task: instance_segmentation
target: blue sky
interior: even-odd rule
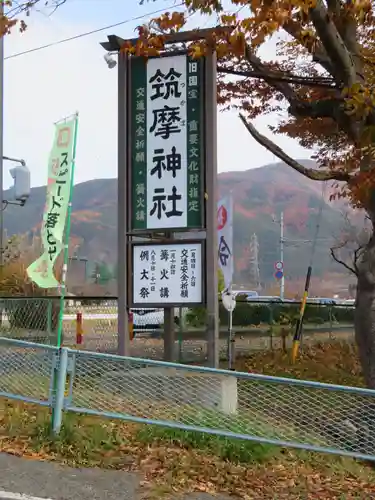
[[[154,2],[145,2],[140,6],[138,1],[134,0],[69,0],[58,13],[58,16],[70,23],[73,18],[80,22],[95,23],[97,22],[99,26],[121,21],[132,17],[141,16],[149,12],[166,7],[175,5],[173,1],[161,0]],[[127,27],[124,31],[129,31]]]
[[[5,115],[4,154],[25,159],[31,170],[33,185],[44,185],[46,180],[47,161],[52,139],[54,122],[78,110],[80,114],[80,124],[77,153],[76,183],[91,179],[116,176],[117,146],[117,99],[116,70],[109,71],[103,59],[104,52],[98,43],[106,39],[106,35],[115,33],[125,38],[134,36],[136,26],[149,19],[148,13],[158,9],[165,9],[173,5],[174,1],[160,0],[153,2],[145,2],[141,7],[137,0],[69,0],[49,18],[48,11],[34,12],[28,20],[28,29],[24,34],[14,33],[5,39],[5,57],[24,51],[139,16],[146,16],[143,20],[137,20],[109,30],[18,57],[10,58],[5,61]],[[245,170],[274,161],[274,157],[255,142],[246,131],[235,113],[218,113],[218,171]],[[279,136],[276,142],[296,157],[307,157],[310,155],[291,140]],[[270,117],[257,120],[257,124],[262,132],[266,132]],[[9,187],[11,181],[10,176],[5,172],[4,184]],[[191,21],[196,25],[200,21],[197,16]]]

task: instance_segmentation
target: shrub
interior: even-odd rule
[[[40,240],[35,238],[31,241],[26,235],[10,239],[6,245],[3,265],[0,269],[0,296],[6,297],[1,300],[1,309],[6,312],[10,326],[10,333],[6,325],[2,324],[3,333],[17,334],[17,330],[22,329],[47,332],[51,333],[56,330],[58,322],[59,302],[47,299],[48,290],[40,288],[27,276],[27,268],[41,253]],[[61,280],[61,257],[55,269],[56,279]],[[46,340],[38,335],[38,341]],[[34,296],[46,298],[31,298]]]
[[[197,307],[195,308],[189,309],[185,316],[185,320],[187,324],[193,327],[201,327],[205,326],[206,322],[206,309],[202,307]]]
[[[261,324],[270,324],[274,323],[283,324],[286,322],[289,324],[295,324],[300,312],[300,303],[294,303],[287,304],[277,303],[251,303],[241,300],[237,300],[236,307],[233,313],[232,321],[234,326],[257,326]],[[354,319],[354,309],[350,307],[323,305],[307,304],[305,309],[304,322],[312,324],[322,324],[331,322],[344,323],[353,323]],[[187,324],[193,326],[204,326],[206,317],[204,308],[190,309],[186,316]],[[219,306],[219,313],[220,325],[224,327],[228,325],[229,315],[220,301]]]
[[[206,308],[201,306],[202,307],[196,307],[191,309],[190,308],[185,317],[186,324],[187,324],[193,327],[204,327],[206,324]],[[221,294],[225,287],[223,275],[221,270],[219,268],[218,273],[218,294]]]

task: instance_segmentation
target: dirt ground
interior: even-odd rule
[[[235,337],[235,348],[236,356],[242,356],[254,352],[278,350],[281,346],[281,338],[266,336],[262,332],[258,335],[245,335],[237,334]],[[175,361],[200,361],[206,359],[207,349],[207,342],[204,340],[184,340],[181,342],[175,341]],[[131,355],[135,357],[155,359],[163,359],[164,355],[164,343],[163,339],[142,338],[136,336],[131,345]],[[99,335],[97,336],[86,336],[83,340],[82,349],[96,351],[111,353],[115,353],[117,348],[117,336]],[[354,334],[352,330],[345,330],[333,332],[307,332],[303,338],[302,345],[310,345],[319,342],[333,341],[337,339],[350,342],[354,341]],[[223,360],[227,358],[228,344],[228,338],[222,338],[219,340],[220,346],[220,356]],[[74,345],[74,335],[64,339],[67,346]],[[291,346],[292,338],[287,338],[287,348]]]

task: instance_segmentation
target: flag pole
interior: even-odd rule
[[[228,313],[229,317],[228,318],[228,358],[229,370],[234,370],[235,356],[235,337],[233,334],[233,310],[231,307]],[[232,253],[231,260],[231,279],[229,284],[228,291],[232,298],[232,290],[233,274],[234,260],[233,256],[234,252],[233,245],[233,219],[234,215],[233,208],[233,202],[232,189],[229,195],[229,206],[231,217],[231,244],[232,248],[231,249]]]
[[[69,254],[69,244],[71,223],[72,201],[74,181],[76,150],[78,126],[78,112],[75,115],[75,121],[73,143],[73,148],[71,168],[71,172],[69,196],[66,225],[64,237],[64,251],[63,258],[62,275],[60,285],[60,301],[57,336],[57,347],[60,348],[63,340],[63,321],[66,290],[66,281],[68,264]]]
[[[64,235],[64,247],[63,260],[62,275],[60,285],[59,317],[58,318],[57,341],[57,346],[60,352],[62,346],[63,336],[63,321],[66,290],[66,281],[69,252],[69,243],[71,222],[72,200],[74,181],[75,165],[76,149],[78,125],[78,113],[76,113],[75,118],[73,142],[73,148],[71,166],[71,172],[68,207],[66,225]],[[56,398],[58,379],[59,373],[57,368],[55,366],[53,380],[53,393]],[[56,414],[55,404],[53,405],[51,415],[51,428],[54,429]]]

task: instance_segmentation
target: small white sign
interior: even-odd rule
[[[233,312],[236,306],[236,300],[235,295],[231,292],[227,290],[225,290],[222,294],[222,303],[225,309],[229,312]]]
[[[283,269],[283,262],[279,261],[275,262],[274,266],[277,271],[279,271]]]
[[[188,242],[184,243],[177,242],[168,244],[133,245],[133,303],[139,305],[195,304],[203,303],[202,288],[202,244]]]

